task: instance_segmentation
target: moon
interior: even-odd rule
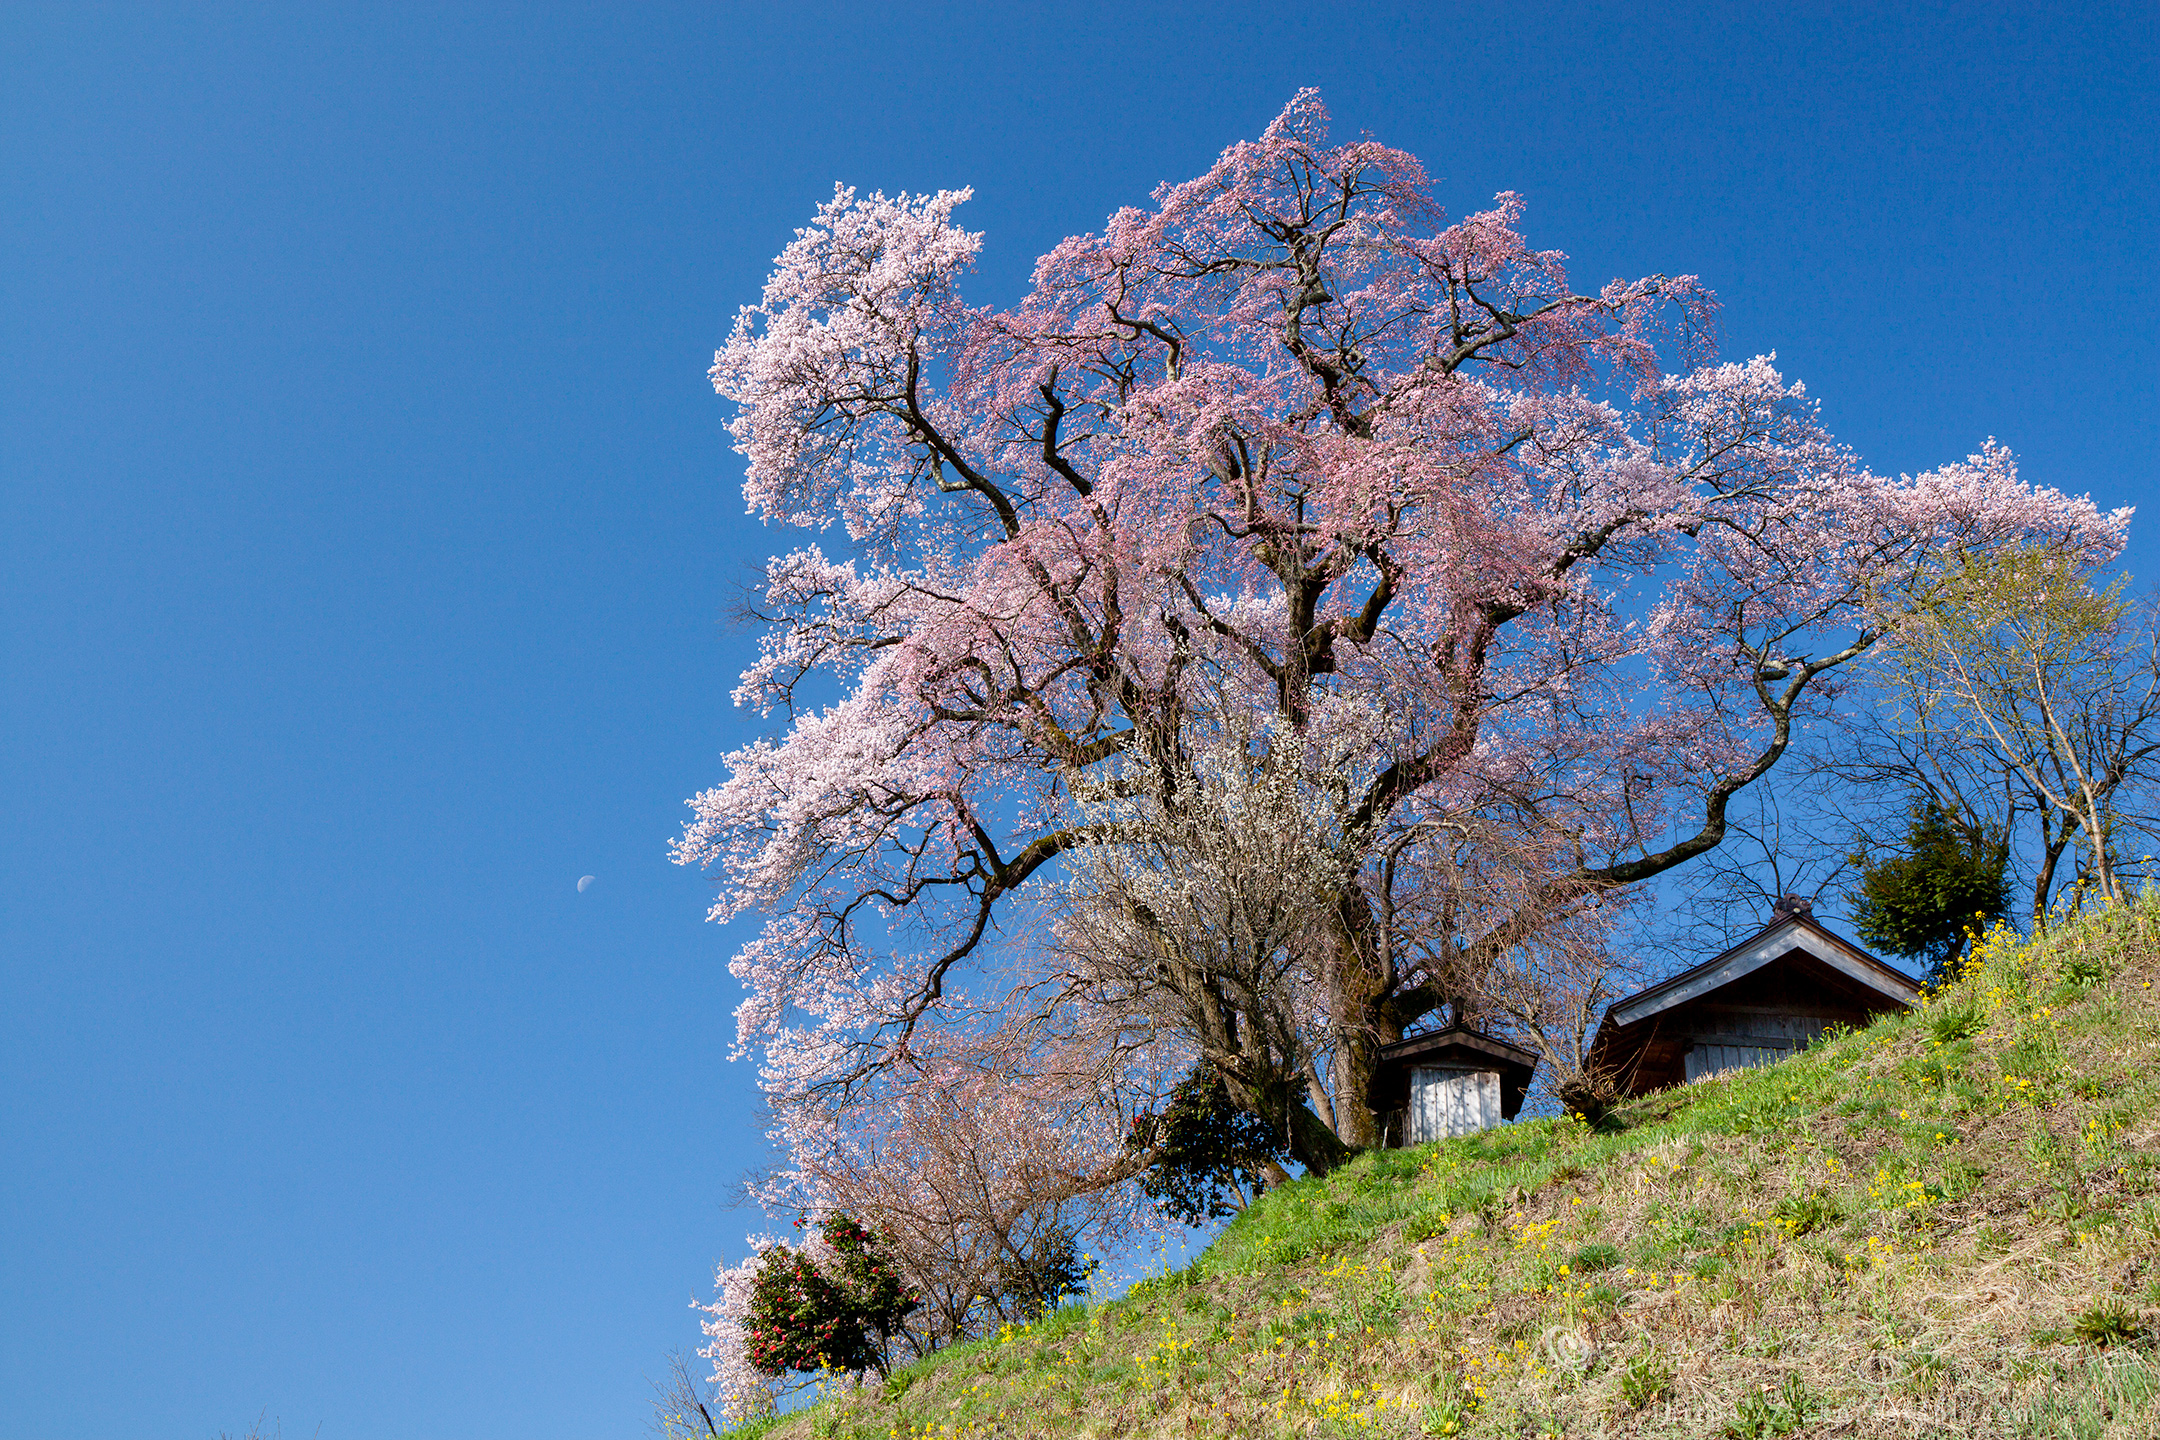
[[[576,890],[580,893],[586,892],[594,882],[595,877],[591,875],[585,875],[576,880]]]

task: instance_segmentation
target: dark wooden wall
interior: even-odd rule
[[[1803,951],[1796,950],[1724,986],[1600,1038],[1600,1058],[1615,1069],[1623,1093],[1638,1094],[1684,1082],[1686,1050],[1701,1037],[1746,1035],[1794,1035],[1832,1025],[1864,1026],[1874,1015],[1900,1008],[1877,991],[1860,984]]]

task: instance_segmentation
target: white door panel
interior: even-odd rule
[[[1411,1101],[1408,1117],[1408,1144],[1421,1144],[1447,1137],[1471,1134],[1502,1123],[1499,1077],[1497,1072],[1444,1067],[1417,1067],[1411,1071]]]

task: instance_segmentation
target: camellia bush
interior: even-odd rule
[[[747,1314],[741,1327],[743,1351],[753,1369],[769,1377],[789,1373],[885,1371],[889,1368],[892,1337],[917,1303],[876,1236],[846,1216],[832,1216],[822,1224],[822,1253],[782,1246],[771,1247],[760,1258],[753,1274]]]

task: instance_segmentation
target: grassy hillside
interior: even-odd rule
[[[784,1437],[1113,1436],[2160,1436],[2160,1266],[2160,901],[2068,926],[2033,947],[1999,935],[1922,1011],[1829,1038],[1781,1064],[1637,1101],[1601,1133],[1573,1120],[1526,1122],[1473,1138],[1366,1156],[1337,1174],[1266,1195],[1186,1270],[1141,1283],[1125,1298],[952,1350],[770,1426]]]

